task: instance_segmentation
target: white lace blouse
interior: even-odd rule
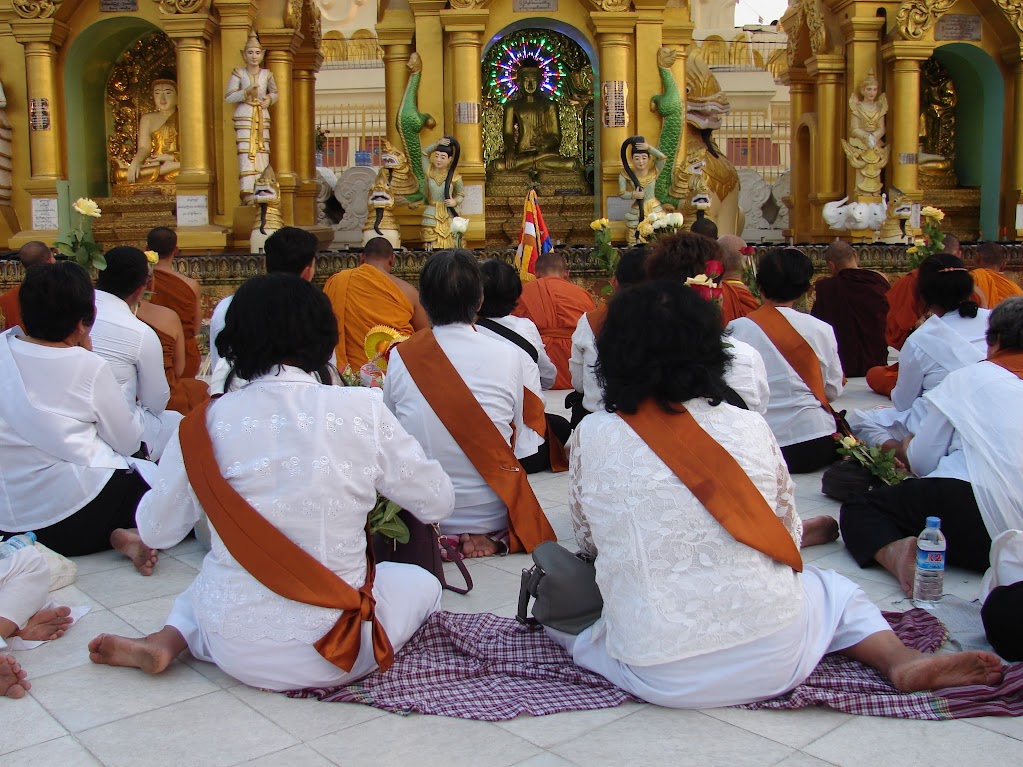
[[[455,503],[451,482],[436,461],[428,460],[418,442],[406,432],[384,406],[380,390],[320,385],[313,377],[296,368],[284,367],[277,373],[258,378],[211,404],[207,419],[217,462],[226,479],[250,504],[294,542],[357,589],[365,581],[365,523],[378,491],[407,509],[423,522],[435,523],[449,515]],[[267,589],[235,561],[211,524],[212,547],[192,588],[194,610],[204,629],[231,638],[317,641],[336,621],[341,613],[288,600]],[[201,509],[185,473],[179,440],[175,434],[166,448],[153,489],[143,497],[136,515],[141,538],[152,548],[166,548],[179,542],[198,520]]]
[[[599,412],[585,418],[573,434],[570,456],[570,508],[579,546],[597,555],[597,579],[604,601],[602,620],[610,655],[636,667],[656,665],[748,643],[779,630],[794,620],[801,608],[802,592],[797,573],[734,539],[628,425],[614,413]],[[738,461],[799,545],[803,529],[794,505],[794,486],[771,430],[761,415],[722,404],[714,408],[702,399],[685,403],[697,422]]]

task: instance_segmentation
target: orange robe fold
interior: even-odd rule
[[[20,284],[0,295],[0,331],[4,331],[13,327],[21,325],[21,316],[19,298]]]
[[[734,319],[745,317],[760,306],[760,302],[744,283],[739,280],[722,280],[720,284],[722,291],[722,301],[721,308],[723,327]]]
[[[201,364],[201,358],[196,337],[199,330],[196,326],[195,316],[198,299],[189,284],[175,274],[161,269],[155,269],[154,274],[154,294],[150,299],[151,303],[171,309],[178,315],[182,324],[185,338],[185,367],[182,378],[193,378],[198,374]]]
[[[536,324],[548,355],[557,369],[557,374],[553,389],[572,389],[569,362],[571,351],[571,339],[580,317],[585,313],[595,309],[594,299],[584,289],[558,277],[543,277],[526,283],[518,304],[513,312],[515,316],[528,318]]]
[[[1003,274],[991,269],[979,267],[971,271],[977,296],[981,299],[978,303],[981,307],[992,309],[1006,298],[1018,295],[1023,295],[1023,289],[1014,281]]]
[[[406,335],[414,333],[411,322],[415,306],[386,273],[369,264],[363,264],[356,268],[336,273],[327,280],[323,290],[330,301],[338,324],[339,340],[335,351],[337,368],[342,371],[349,364],[355,372],[368,361],[365,352],[365,339],[369,330],[376,325],[386,325]]]
[[[207,401],[210,397],[208,384],[195,378],[178,378],[173,365],[175,338],[155,327],[150,325],[159,338],[163,351],[165,374],[170,390],[170,396],[166,408],[186,415],[195,408]]]

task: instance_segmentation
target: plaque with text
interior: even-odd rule
[[[954,14],[947,14],[937,21],[934,31],[934,40],[939,41],[982,41],[982,17],[978,15]]]
[[[177,220],[178,226],[204,226],[209,225],[208,200],[206,195],[177,195]]]
[[[49,102],[48,98],[42,97],[29,99],[30,121],[30,130],[37,131],[50,130],[50,117]]]
[[[456,102],[454,106],[454,120],[456,124],[478,124],[480,121],[480,104],[477,102]]]
[[[540,12],[538,11],[549,12],[551,11],[556,12],[558,9],[558,0],[513,0],[513,12],[517,13]]]
[[[913,229],[921,229],[921,216],[922,206],[918,203],[912,203],[909,221],[909,226]]]
[[[31,207],[32,217],[32,229],[39,231],[58,230],[58,204],[56,198],[33,198]]]
[[[916,153],[900,153],[898,156],[899,164],[906,165],[915,165],[918,161],[918,157]]]
[[[484,213],[484,203],[483,186],[476,184],[468,184],[464,186],[464,198],[459,210],[460,215],[464,216],[481,215]]]
[[[138,0],[100,0],[100,13],[134,12],[138,10]]]
[[[607,81],[602,84],[602,125],[606,128],[618,128],[627,127],[628,123],[627,100],[628,86],[625,81]]]

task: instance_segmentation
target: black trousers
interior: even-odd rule
[[[979,511],[970,483],[956,479],[941,478],[908,479],[895,486],[879,488],[862,494],[841,506],[840,525],[844,543],[861,567],[869,566],[878,551],[888,544],[906,537],[917,535],[925,528],[927,516],[941,517],[941,528],[947,540],[946,563],[982,573],[988,566],[991,541]]]
[[[548,439],[543,443],[535,454],[519,460],[522,466],[529,475],[550,469],[550,448]],[[568,420],[561,416],[548,413],[546,415],[548,432],[554,434],[563,445],[571,437],[572,427]]]
[[[836,461],[841,457],[837,452],[837,443],[832,435],[821,437],[782,447],[781,452],[791,474],[811,473],[827,466]]]
[[[135,512],[141,498],[149,490],[149,486],[134,469],[116,470],[99,494],[90,502],[66,518],[52,525],[35,531],[38,542],[65,556],[76,556],[90,554],[111,549],[110,536],[115,529],[136,527]]]
[[[1007,661],[1023,661],[1023,581],[1015,584],[1000,586],[992,590],[982,608],[981,615],[988,640],[999,655]]]

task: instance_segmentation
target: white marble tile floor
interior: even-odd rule
[[[106,766],[257,765],[264,767],[358,767],[362,765],[577,767],[609,765],[748,765],[752,767],[928,765],[954,754],[957,765],[1020,764],[1023,760],[1023,720],[993,718],[939,723],[857,717],[826,710],[788,712],[735,710],[675,711],[634,703],[614,709],[490,723],[420,716],[398,717],[366,706],[295,700],[245,687],[212,666],[184,654],[165,674],[153,678],[134,670],[94,666],[89,661],[86,645],[97,633],[112,632],[137,636],[160,627],[174,596],[188,584],[201,564],[202,552],[193,540],[164,553],[152,578],[138,577],[125,560],[112,552],[80,558],[77,584],[57,594],[63,603],[91,605],[92,611],[62,639],[17,655],[35,685],[26,700],[0,700],[0,765]],[[476,588],[467,598],[445,592],[444,609],[514,614],[520,570],[531,562],[525,554],[470,562]],[[877,568],[861,570],[838,542],[803,552],[808,563],[837,569],[857,581],[883,610],[908,609],[893,579]],[[566,475],[541,474],[530,479],[561,540],[571,540]],[[838,504],[820,495],[820,475],[798,476],[797,504],[803,518],[838,513]],[[838,404],[840,408],[873,407],[885,402],[868,391],[862,379],[853,379]],[[953,570],[946,575],[946,591],[966,599],[977,598],[980,576]],[[563,392],[548,395],[549,410],[562,413]]]

